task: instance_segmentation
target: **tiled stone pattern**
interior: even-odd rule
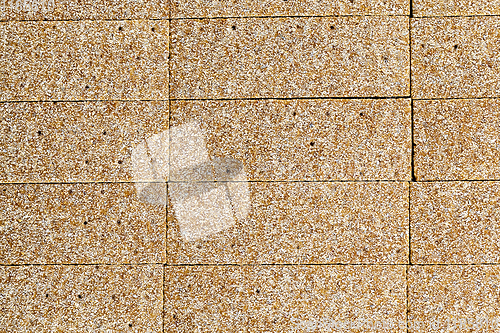
[[[460,266],[449,265],[445,266],[410,266],[408,271],[409,303],[409,333],[421,333],[454,332],[461,333],[476,332],[492,333],[500,331],[500,301],[499,297],[500,271],[500,266]]]
[[[251,208],[247,217],[234,222],[231,227],[221,232],[207,230],[206,235],[195,241],[187,241],[181,237],[177,214],[172,204],[168,210],[168,264],[221,264],[290,263],[300,264],[317,263],[343,263],[347,264],[366,263],[404,264],[408,262],[408,183],[387,182],[375,183],[282,183],[249,183]],[[212,217],[215,229],[223,216]],[[195,211],[204,207],[200,204],[189,208]],[[198,219],[209,213],[200,210]],[[239,203],[233,202],[233,208]]]
[[[204,133],[208,155],[214,158],[233,158],[242,162],[249,180],[411,180],[411,112],[409,99],[384,99],[382,100],[328,100],[200,101],[175,101],[171,103],[171,119],[172,137],[175,128],[188,123],[197,124]],[[196,180],[186,175],[180,178],[170,175],[173,180]]]
[[[137,19],[169,19],[169,8],[167,0],[150,0],[146,1],[128,0],[81,0],[77,1],[67,0],[42,0],[26,1],[4,0],[0,9],[0,21],[25,20],[110,20]]]
[[[168,21],[151,21],[137,20],[115,21],[33,21],[17,22],[13,21],[0,23],[0,63],[1,61],[0,101],[95,100],[163,100],[168,99],[168,62],[169,36]]]
[[[500,15],[500,0],[476,0],[472,1],[468,0],[448,0],[444,1],[442,0],[438,1],[434,0],[413,0],[413,12],[414,16],[463,16],[470,15],[468,16],[483,15]]]
[[[52,332],[56,331],[73,332],[81,331],[106,332],[162,332],[162,289],[163,277],[161,265],[103,266],[86,265],[82,266],[50,266],[0,266],[0,307],[2,311],[0,318],[0,325],[4,332]]]
[[[134,184],[121,183],[103,184],[91,184],[28,184],[0,185],[0,210],[2,214],[0,221],[0,264],[89,264],[94,263],[117,264],[164,263],[166,248],[166,211],[164,206],[147,204],[139,200]]]
[[[414,154],[415,172],[417,180],[471,180],[500,179],[500,139],[499,135],[500,121],[500,99],[473,99],[471,100],[452,100],[414,101]]]
[[[44,103],[0,103],[0,146],[4,147],[0,152],[0,181],[7,182],[71,182],[152,180],[135,177],[131,158],[134,148],[144,143],[150,135],[168,131],[168,102],[65,102],[57,103],[48,102]]]
[[[178,99],[315,97],[409,96],[409,17],[398,16],[366,17],[348,17],[269,18],[212,19],[198,20],[174,20],[171,24],[171,98]]]
[[[498,46],[500,42],[500,17],[484,16],[480,17],[456,17],[411,19],[412,96],[417,99],[450,98],[500,97],[500,82],[498,78],[500,74],[500,50]]]
[[[291,0],[287,1],[279,0],[260,0],[256,1],[248,0],[230,0],[222,2],[217,0],[197,0],[193,1],[177,0],[172,0],[171,4],[172,18],[190,18],[201,17],[205,18],[222,17],[276,16],[325,16],[348,15],[409,15],[409,1],[403,0],[391,0],[387,1],[373,0],[362,0],[358,1],[340,0],[334,2],[318,0]]]
[[[500,182],[445,182],[429,183],[411,183],[411,250],[413,263],[432,264],[463,264],[500,263],[500,230],[499,226],[500,216]]]
[[[165,267],[165,330],[169,332],[207,331],[216,327],[219,332],[249,331],[298,332],[324,331],[363,332],[406,332],[406,283],[404,266],[220,266]]]

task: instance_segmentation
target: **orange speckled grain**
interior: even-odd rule
[[[411,183],[411,250],[413,263],[432,264],[457,264],[500,263],[500,212],[500,182],[434,182],[432,183]]]
[[[500,17],[478,17],[417,18],[411,20],[412,97],[418,99],[500,97],[500,82],[498,78],[500,74],[500,50],[498,46],[500,42]]]
[[[171,24],[171,98],[178,99],[313,97],[409,96],[409,17],[357,17],[259,18],[184,20],[174,20]]]
[[[338,331],[347,332],[406,332],[405,266],[236,266],[202,266],[200,267],[165,267],[165,329],[169,332],[206,332],[216,328],[218,332],[248,331],[253,332],[310,332],[314,331],[329,332]]]
[[[125,21],[66,21],[50,22],[44,21],[0,22],[0,101],[88,100],[93,99],[103,100],[168,99],[168,38],[169,34],[168,21],[145,21],[129,20]]]
[[[3,148],[0,152],[0,181],[7,182],[67,182],[152,180],[134,178],[132,155],[134,149],[145,142],[148,137],[168,130],[168,102],[69,102],[53,103],[0,103],[0,144]],[[163,179],[167,180],[168,172]]]
[[[169,19],[169,9],[168,0],[149,0],[145,1],[131,0],[81,0],[77,1],[71,0],[34,0],[30,1],[8,0],[3,0],[0,10],[0,21],[23,20],[97,20],[106,19],[110,20],[133,19]]]
[[[466,333],[472,332],[491,333],[496,333],[500,331],[500,300],[499,296],[500,276],[500,266],[455,266],[410,266],[408,271],[409,303],[409,333],[434,333],[443,332]]]
[[[163,277],[161,265],[120,266],[95,265],[79,266],[52,266],[0,267],[0,307],[2,311],[0,318],[0,326],[3,332],[150,332],[158,333],[162,331],[162,289]]]
[[[353,183],[308,183],[255,182],[247,184],[250,206],[244,215],[237,216],[237,209],[245,204],[243,195],[236,196],[238,189],[229,188],[231,207],[226,211],[220,210],[209,215],[203,204],[204,192],[212,193],[212,203],[219,197],[227,198],[225,189],[217,196],[216,189],[207,185],[196,192],[198,200],[190,201],[190,205],[178,199],[179,193],[183,188],[178,184],[169,184],[170,205],[168,211],[168,262],[173,264],[272,263],[357,263],[368,263],[403,264],[408,262],[408,183],[387,182]],[[203,219],[209,226],[199,231],[196,224]],[[182,234],[195,234],[197,239],[185,239]],[[183,208],[189,208],[192,215],[180,214]],[[218,187],[224,187],[226,183],[219,183]],[[224,221],[225,225],[218,227]]]
[[[475,1],[467,0],[413,0],[413,12],[414,16],[448,16],[452,15],[456,16],[473,15],[500,15],[500,0],[473,0]]]
[[[359,0],[355,1],[347,0],[328,1],[316,0],[261,0],[257,1],[253,0],[226,0],[222,2],[217,0],[171,0],[172,18],[179,18],[200,17],[207,18],[213,17],[262,16],[323,16],[346,15],[409,15],[410,0],[391,0],[387,1],[373,0]]]
[[[411,116],[410,101],[406,99],[384,99],[382,100],[298,100],[288,101],[280,100],[258,101],[176,101],[171,103],[171,119],[172,141],[182,134],[176,134],[175,129],[185,124],[193,124],[200,130],[189,129],[193,136],[199,132],[205,134],[205,143],[208,156],[212,158],[232,158],[242,163],[249,180],[411,180]],[[171,174],[171,180],[195,180],[185,176],[178,178]],[[185,129],[182,133],[183,138],[189,135]],[[171,172],[176,168],[172,159]]]
[[[139,200],[133,183],[102,184],[30,184],[0,185],[0,209],[2,216],[0,220],[0,264],[80,264],[103,263],[107,264],[156,263],[165,262],[166,242],[165,206],[148,204]]]
[[[477,100],[414,101],[414,144],[415,173],[417,180],[495,180],[500,179],[500,138],[498,134],[500,126],[500,99],[481,99]]]

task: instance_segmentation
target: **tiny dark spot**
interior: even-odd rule
[[[119,159],[118,164],[122,164],[124,162],[120,160]]]
[[[56,27],[56,25],[52,25],[54,26],[51,28],[55,29]]]
[[[128,326],[131,327],[133,326],[131,322]]]
[[[191,284],[188,284],[188,288],[192,287],[191,286]]]
[[[117,300],[117,296],[115,295],[113,295],[111,296],[112,300],[116,301]]]
[[[236,26],[234,24],[232,27],[232,30],[236,30]]]
[[[108,133],[105,131],[103,131],[103,135],[106,135]]]
[[[136,60],[140,60],[140,57],[137,57]]]
[[[296,112],[293,112],[293,116],[296,116]]]
[[[226,169],[226,173],[228,173],[229,175],[230,171],[229,169],[228,169]]]
[[[70,193],[68,194],[72,194],[73,192],[71,188],[68,192]]]
[[[78,297],[80,300],[82,297],[82,295],[79,294]]]
[[[390,289],[390,292],[392,292],[392,289]]]
[[[326,116],[329,117],[330,115],[329,111],[328,113],[327,111]]]
[[[103,190],[101,190],[101,194],[104,194],[105,191]]]
[[[38,133],[38,135],[42,135],[42,131],[40,130],[36,133]]]
[[[49,296],[48,292],[45,296],[47,299]]]
[[[315,144],[315,142],[310,142],[310,146],[314,146]]]
[[[155,32],[155,27],[152,27],[151,30],[153,32]]]
[[[299,25],[297,25],[297,29],[301,29],[303,28]]]
[[[256,293],[260,293],[260,290],[258,289],[256,289]]]
[[[456,44],[455,46],[454,44],[454,49],[457,50],[458,48],[458,44]]]
[[[354,1],[354,0],[350,0],[350,1],[353,5]]]
[[[7,190],[4,188],[3,191],[4,192]]]
[[[120,225],[121,223],[120,219],[119,221],[118,219],[117,224]]]
[[[84,221],[84,225],[87,225],[88,223],[88,221]]]
[[[85,164],[89,164],[89,161],[87,160],[85,160]]]
[[[119,31],[122,31],[123,29],[124,28],[120,26],[119,29]]]
[[[363,116],[364,116],[364,112],[363,114],[362,112],[358,115]]]
[[[231,244],[231,247],[234,247],[235,245],[236,244]],[[4,190],[5,192],[5,189]]]
[[[384,56],[383,59],[385,62],[388,61],[388,58]]]
[[[424,44],[421,44],[421,48],[424,48]]]
[[[333,30],[334,28],[333,24],[331,27],[330,25],[330,29]]]
[[[177,318],[175,314],[174,313],[173,317],[175,320]]]
[[[87,85],[86,84],[85,89],[89,89],[89,86]]]
[[[98,269],[100,268],[99,265],[96,265],[95,268]]]

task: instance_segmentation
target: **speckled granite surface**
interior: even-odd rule
[[[489,332],[500,332],[499,229],[500,176],[499,115],[500,3],[496,1],[360,0],[193,0],[97,0],[7,0],[0,2],[0,332],[21,332]]]

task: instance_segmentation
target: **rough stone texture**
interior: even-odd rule
[[[0,9],[0,21],[23,20],[95,20],[106,19],[110,20],[133,19],[169,19],[169,11],[168,0],[143,0],[139,1],[135,0],[81,0],[77,1],[71,0],[33,0],[29,1],[9,0],[3,0]]]
[[[162,332],[162,289],[163,277],[161,265],[119,266],[48,266],[0,267],[0,307],[2,311],[0,323],[3,332],[109,332]]]
[[[428,333],[447,332],[465,333],[474,332],[490,333],[499,332],[500,328],[500,299],[499,295],[500,275],[500,266],[410,266],[408,273],[409,299],[409,332],[413,333],[422,332]]]
[[[0,101],[81,100],[99,100],[168,99],[168,21],[130,21],[118,21],[0,22]]]
[[[40,185],[30,184],[0,185],[0,260],[0,264],[78,264],[101,263],[111,264],[134,263],[165,263],[166,241],[166,212],[164,206],[148,204],[139,200],[134,185],[124,183],[100,184],[50,184]]]
[[[498,134],[500,126],[500,100],[494,99],[483,99],[479,100],[414,101],[414,114],[415,172],[417,180],[465,180],[500,179],[500,138]]]
[[[187,145],[205,147],[207,158],[231,158],[242,163],[248,180],[411,180],[411,112],[409,99],[384,99],[380,100],[314,100],[218,101],[176,101],[171,103],[171,142],[178,141]],[[190,173],[175,176],[176,164],[186,163],[173,158],[176,151],[187,151],[181,147],[172,146],[171,180],[209,180],[215,177]],[[191,160],[199,159],[202,153],[193,150]],[[198,136],[203,139],[190,139]]]
[[[500,182],[439,182],[437,183],[411,183],[411,250],[413,263],[431,264],[436,263],[453,264],[500,263]]]
[[[230,0],[222,2],[217,0],[198,0],[194,1],[178,0],[172,0],[171,4],[172,18],[201,17],[205,18],[214,17],[283,16],[324,16],[347,15],[409,15],[409,0],[391,0],[387,1],[373,0],[363,0],[359,1],[341,0],[335,2],[319,0],[292,0],[288,1],[278,0],[261,0],[257,1],[247,0]]]
[[[500,15],[500,0],[439,0],[413,0],[413,16],[441,16],[452,15],[456,16],[473,15]]]
[[[430,18],[412,19],[411,26],[412,88],[412,96],[418,99],[496,97],[500,97],[500,61],[500,50],[498,46],[500,42],[500,17],[449,17],[447,18]]]
[[[409,17],[358,17],[260,18],[186,20],[174,20],[171,24],[171,97],[177,99],[287,97],[306,97],[409,96]]]
[[[406,332],[406,286],[404,266],[247,266],[204,266],[200,267],[165,267],[165,330],[169,332],[207,332],[217,328],[218,332],[248,331],[253,332],[330,332],[334,331],[351,332]]]
[[[59,182],[152,180],[146,175],[134,174],[134,165],[131,157],[135,148],[140,146],[152,135],[168,130],[168,102],[66,102],[48,103],[0,103],[0,112],[0,182]],[[166,180],[168,172],[163,179]]]
[[[355,183],[289,183],[266,182],[247,184],[250,206],[245,216],[237,215],[236,208],[245,204],[243,195],[232,195],[230,208],[225,211],[221,205],[216,213],[210,213],[204,206],[203,200],[213,202],[227,198],[225,190],[216,196],[215,187],[207,185],[196,193],[188,193],[199,200],[183,201],[175,197],[183,188],[178,189],[172,196],[172,187],[180,184],[169,184],[170,207],[168,211],[168,262],[173,264],[270,263],[366,263],[405,264],[408,258],[408,183],[387,182]],[[210,227],[204,229],[205,233],[193,240],[182,237],[185,228],[196,228],[196,222],[204,218]],[[189,204],[192,215],[180,215],[179,211]],[[213,197],[203,197],[203,192],[212,192]],[[219,227],[225,220],[226,226]],[[226,183],[218,183],[219,188]],[[195,234],[197,230],[187,230]]]

